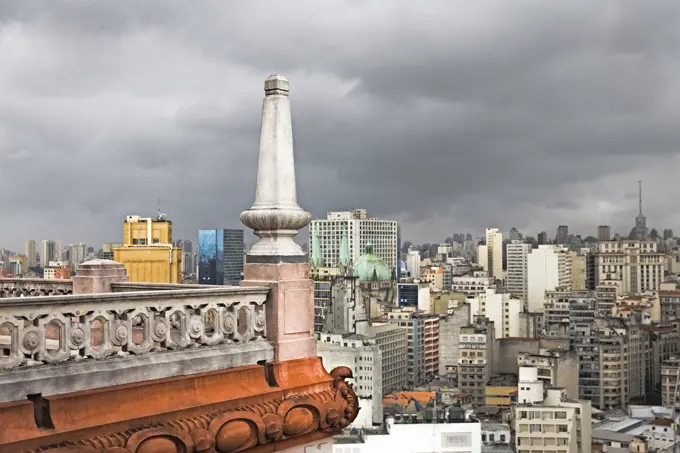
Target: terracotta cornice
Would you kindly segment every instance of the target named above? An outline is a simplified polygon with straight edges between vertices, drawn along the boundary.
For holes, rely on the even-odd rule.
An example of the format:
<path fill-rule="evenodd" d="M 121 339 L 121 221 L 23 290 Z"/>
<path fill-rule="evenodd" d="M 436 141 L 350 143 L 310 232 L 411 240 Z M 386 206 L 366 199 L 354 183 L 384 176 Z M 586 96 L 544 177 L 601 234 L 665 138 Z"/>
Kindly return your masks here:
<path fill-rule="evenodd" d="M 0 405 L 0 452 L 101 453 L 221 453 L 244 452 L 253 453 L 272 452 L 334 435 L 352 422 L 358 414 L 357 398 L 351 386 L 344 380 L 353 376 L 347 367 L 339 367 L 327 373 L 318 357 L 269 364 L 249 366 L 222 371 L 165 379 L 47 397 Z"/>

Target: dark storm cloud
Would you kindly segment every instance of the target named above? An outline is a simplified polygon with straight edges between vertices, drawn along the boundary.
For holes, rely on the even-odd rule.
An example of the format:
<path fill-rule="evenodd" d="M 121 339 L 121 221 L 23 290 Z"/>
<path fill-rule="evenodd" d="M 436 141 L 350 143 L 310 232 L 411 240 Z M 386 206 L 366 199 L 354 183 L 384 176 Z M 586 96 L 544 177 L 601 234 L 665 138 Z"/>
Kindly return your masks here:
<path fill-rule="evenodd" d="M 2 223 L 0 245 L 19 249 L 27 238 L 99 243 L 120 240 L 120 220 L 128 213 L 153 214 L 160 197 L 163 210 L 175 221 L 175 235 L 195 239 L 197 228 L 238 226 L 238 213 L 251 205 L 254 191 L 263 78 L 276 71 L 290 78 L 300 203 L 319 217 L 329 210 L 365 207 L 374 215 L 402 220 L 405 239 L 438 241 L 460 228 L 481 231 L 486 226 L 553 231 L 558 224 L 569 223 L 571 230 L 592 235 L 596 224 L 609 223 L 626 233 L 638 208 L 626 194 L 635 192 L 637 179 L 645 179 L 646 213 L 655 227 L 674 227 L 680 216 L 664 208 L 678 169 L 680 102 L 680 32 L 674 20 L 680 12 L 678 2 L 570 1 L 551 2 L 519 1 L 406 1 L 186 2 L 182 1 L 48 2 L 0 2 L 0 187 L 4 211 L 13 214 Z"/>

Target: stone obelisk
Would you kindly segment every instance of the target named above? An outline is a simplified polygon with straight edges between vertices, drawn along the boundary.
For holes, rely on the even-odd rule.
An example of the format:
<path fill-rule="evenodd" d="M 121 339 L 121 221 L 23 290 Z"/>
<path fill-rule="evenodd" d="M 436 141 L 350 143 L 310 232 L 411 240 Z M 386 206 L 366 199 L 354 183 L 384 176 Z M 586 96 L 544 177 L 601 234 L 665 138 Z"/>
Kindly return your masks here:
<path fill-rule="evenodd" d="M 246 255 L 243 286 L 270 286 L 270 292 L 266 304 L 267 321 L 266 330 L 267 337 L 274 347 L 274 361 L 281 361 L 316 356 L 316 341 L 313 336 L 313 283 L 309 277 L 309 268 L 306 255 L 292 238 L 311 221 L 311 215 L 300 207 L 297 202 L 292 126 L 290 108 L 288 80 L 280 75 L 273 75 L 264 80 L 265 95 L 262 112 L 259 157 L 255 201 L 250 209 L 243 212 L 240 217 L 243 224 L 252 229 L 259 239 Z"/>

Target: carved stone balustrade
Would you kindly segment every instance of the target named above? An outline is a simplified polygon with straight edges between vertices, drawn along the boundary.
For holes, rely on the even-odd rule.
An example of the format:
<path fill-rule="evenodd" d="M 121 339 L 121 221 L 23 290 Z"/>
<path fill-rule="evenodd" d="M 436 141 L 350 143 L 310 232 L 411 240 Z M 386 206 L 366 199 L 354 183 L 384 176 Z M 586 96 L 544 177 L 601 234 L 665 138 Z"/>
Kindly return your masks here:
<path fill-rule="evenodd" d="M 246 343 L 266 338 L 265 302 L 268 292 L 266 287 L 212 287 L 210 288 L 130 292 L 116 293 L 5 299 L 0 302 L 0 370 L 6 370 L 25 365 L 47 364 L 105 358 L 118 355 L 141 355 L 154 351 L 191 349 L 230 343 Z"/>
<path fill-rule="evenodd" d="M 0 299 L 4 298 L 21 297 L 42 296 L 63 295 L 72 294 L 73 286 L 72 280 L 50 280 L 30 278 L 14 278 L 10 279 L 4 278 L 0 278 Z"/>

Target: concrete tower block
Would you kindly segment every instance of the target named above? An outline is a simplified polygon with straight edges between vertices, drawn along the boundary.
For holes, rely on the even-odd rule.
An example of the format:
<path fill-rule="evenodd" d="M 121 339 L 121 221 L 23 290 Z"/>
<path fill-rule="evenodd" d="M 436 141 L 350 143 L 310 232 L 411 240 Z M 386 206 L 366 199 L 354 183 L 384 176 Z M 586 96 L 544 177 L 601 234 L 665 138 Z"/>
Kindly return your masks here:
<path fill-rule="evenodd" d="M 129 278 L 123 265 L 112 260 L 98 259 L 94 259 L 81 264 L 78 266 L 76 274 L 73 278 L 73 294 L 89 294 L 108 293 L 112 292 L 111 282 L 128 282 Z"/>
<path fill-rule="evenodd" d="M 265 80 L 265 97 L 263 102 L 260 145 L 255 202 L 251 208 L 241 214 L 242 223 L 253 230 L 259 239 L 247 254 L 242 286 L 271 286 L 267 302 L 267 337 L 274 347 L 274 361 L 283 361 L 316 356 L 316 341 L 313 335 L 314 316 L 313 301 L 313 282 L 309 277 L 309 268 L 306 255 L 292 239 L 300 230 L 310 222 L 312 216 L 297 204 L 292 128 L 289 97 L 289 81 L 280 75 L 273 75 Z"/>

